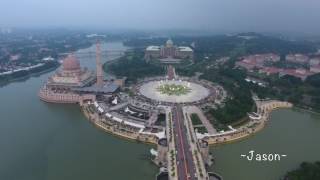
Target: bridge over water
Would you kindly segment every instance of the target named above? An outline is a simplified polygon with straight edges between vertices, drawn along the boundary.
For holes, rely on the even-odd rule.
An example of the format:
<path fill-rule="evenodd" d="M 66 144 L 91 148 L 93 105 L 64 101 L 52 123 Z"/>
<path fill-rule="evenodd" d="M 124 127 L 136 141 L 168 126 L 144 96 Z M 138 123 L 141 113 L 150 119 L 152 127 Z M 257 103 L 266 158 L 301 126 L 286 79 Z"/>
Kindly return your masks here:
<path fill-rule="evenodd" d="M 206 169 L 206 164 L 210 164 L 211 158 L 209 154 L 209 143 L 203 140 L 198 140 L 191 120 L 188 111 L 189 111 L 188 107 L 185 107 L 181 104 L 177 103 L 166 107 L 166 139 L 160 139 L 158 143 L 158 153 L 157 160 L 158 164 L 164 165 L 167 169 L 167 173 L 161 173 L 157 176 L 157 180 L 221 180 L 221 177 L 213 173 L 208 173 Z M 170 65 L 167 68 L 167 78 L 171 80 L 176 78 L 175 68 Z"/>
<path fill-rule="evenodd" d="M 179 104 L 174 104 L 167 113 L 166 134 L 166 139 L 165 148 L 162 140 L 158 148 L 159 156 L 165 156 L 166 165 L 168 171 L 167 174 L 161 173 L 158 175 L 157 180 L 163 180 L 167 179 L 172 180 L 221 180 L 221 177 L 213 173 L 207 172 L 206 167 L 206 158 L 209 158 L 209 148 L 208 143 L 202 140 L 198 140 L 195 134 L 194 128 L 190 118 L 186 112 L 187 108 L 186 108 Z M 163 153 L 163 151 L 167 151 L 167 153 Z"/>

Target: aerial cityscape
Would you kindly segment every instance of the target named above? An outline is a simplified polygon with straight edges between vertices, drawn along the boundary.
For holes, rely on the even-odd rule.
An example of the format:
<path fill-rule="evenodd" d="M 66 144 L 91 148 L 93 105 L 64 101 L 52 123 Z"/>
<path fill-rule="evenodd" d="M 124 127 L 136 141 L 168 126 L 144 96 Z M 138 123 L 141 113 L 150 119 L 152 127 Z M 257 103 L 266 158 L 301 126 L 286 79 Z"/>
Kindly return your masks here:
<path fill-rule="evenodd" d="M 53 1 L 27 0 L 20 4 L 6 0 L 0 10 L 0 95 L 2 102 L 0 110 L 0 179 L 11 180 L 104 179 L 123 180 L 320 180 L 320 146 L 316 138 L 320 136 L 320 27 L 316 22 L 320 17 L 318 9 L 320 2 L 312 1 L 307 4 L 296 1 L 281 0 L 232 2 L 226 1 L 181 2 L 140 0 L 133 2 L 127 0 L 115 1 Z M 307 12 L 296 12 L 297 8 Z"/>

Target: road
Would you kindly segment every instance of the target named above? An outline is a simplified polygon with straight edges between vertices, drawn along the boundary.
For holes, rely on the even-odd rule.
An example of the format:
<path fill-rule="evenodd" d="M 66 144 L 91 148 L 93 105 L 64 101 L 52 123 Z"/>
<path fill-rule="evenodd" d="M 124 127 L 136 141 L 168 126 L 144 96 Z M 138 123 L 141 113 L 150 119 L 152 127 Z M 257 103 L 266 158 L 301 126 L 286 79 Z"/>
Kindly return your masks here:
<path fill-rule="evenodd" d="M 178 169 L 178 179 L 181 180 L 196 180 L 197 178 L 195 177 L 196 173 L 195 165 L 193 161 L 193 158 L 189 142 L 187 136 L 187 129 L 185 125 L 184 124 L 184 118 L 182 109 L 180 105 L 177 105 L 173 107 L 173 129 L 175 136 L 175 140 L 176 144 L 175 144 L 177 152 L 176 156 Z"/>
<path fill-rule="evenodd" d="M 167 75 L 169 80 L 173 80 L 175 77 L 175 71 L 174 66 L 173 68 L 170 64 L 167 68 Z"/>

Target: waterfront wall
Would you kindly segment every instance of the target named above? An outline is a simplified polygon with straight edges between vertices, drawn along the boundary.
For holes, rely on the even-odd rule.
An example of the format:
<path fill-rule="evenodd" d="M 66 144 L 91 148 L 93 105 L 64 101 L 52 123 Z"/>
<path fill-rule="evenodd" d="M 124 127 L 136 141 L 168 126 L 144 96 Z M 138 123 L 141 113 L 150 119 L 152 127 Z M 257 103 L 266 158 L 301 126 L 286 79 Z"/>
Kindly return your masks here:
<path fill-rule="evenodd" d="M 141 134 L 143 133 L 133 131 L 128 128 L 124 126 L 121 126 L 121 124 L 116 124 L 111 121 L 113 120 L 103 117 L 102 116 L 95 112 L 91 112 L 88 108 L 88 106 L 84 104 L 81 108 L 82 111 L 88 120 L 94 124 L 97 127 L 105 131 L 106 132 L 116 136 L 130 140 L 134 140 L 140 142 L 157 145 L 158 141 L 158 137 L 156 135 L 152 134 Z"/>
<path fill-rule="evenodd" d="M 289 108 L 293 107 L 293 104 L 286 102 L 271 100 L 269 101 L 256 101 L 257 107 L 257 113 L 261 114 L 261 119 L 257 121 L 251 121 L 247 124 L 238 128 L 237 130 L 233 130 L 229 132 L 219 133 L 212 135 L 205 136 L 204 135 L 203 140 L 207 141 L 210 145 L 228 143 L 246 138 L 250 136 L 263 129 L 267 124 L 270 118 L 270 114 L 273 110 L 281 108 Z"/>
<path fill-rule="evenodd" d="M 46 102 L 55 103 L 79 103 L 80 99 L 81 99 L 79 95 L 75 94 L 56 94 L 52 93 L 52 94 L 45 93 L 40 91 L 38 95 L 40 99 Z"/>
<path fill-rule="evenodd" d="M 55 93 L 48 90 L 42 89 L 41 89 L 38 94 L 39 98 L 43 101 L 51 103 L 65 103 L 74 104 L 78 103 L 81 105 L 82 105 L 84 101 L 88 100 L 95 101 L 96 97 L 94 94 L 84 94 L 82 95 L 74 93 Z"/>
<path fill-rule="evenodd" d="M 55 93 L 42 87 L 38 94 L 39 98 L 43 101 L 51 103 L 65 103 L 74 104 L 78 103 L 80 106 L 82 111 L 88 120 L 94 124 L 94 125 L 108 133 L 124 138 L 141 142 L 154 144 L 156 145 L 158 141 L 158 137 L 152 133 L 140 133 L 139 131 L 135 131 L 129 128 L 129 126 L 121 123 L 116 123 L 111 119 L 109 119 L 96 111 L 90 111 L 88 105 L 83 102 L 89 101 L 93 102 L 96 100 L 96 96 L 93 94 L 82 94 L 82 95 L 70 92 L 68 93 Z"/>

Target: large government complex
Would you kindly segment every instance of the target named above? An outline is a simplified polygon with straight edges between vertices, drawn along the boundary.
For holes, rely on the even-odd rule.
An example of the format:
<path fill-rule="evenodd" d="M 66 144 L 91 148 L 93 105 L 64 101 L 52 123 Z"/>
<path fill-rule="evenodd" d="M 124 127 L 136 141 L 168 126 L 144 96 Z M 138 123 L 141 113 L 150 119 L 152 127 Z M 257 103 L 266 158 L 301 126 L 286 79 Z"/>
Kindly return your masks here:
<path fill-rule="evenodd" d="M 183 59 L 192 59 L 193 57 L 193 51 L 190 47 L 186 46 L 176 46 L 174 45 L 172 40 L 170 39 L 169 39 L 164 46 L 148 46 L 146 49 L 145 53 L 145 57 L 147 60 L 154 59 L 159 59 L 164 63 L 178 63 Z"/>
<path fill-rule="evenodd" d="M 236 129 L 230 126 L 228 131 L 218 131 L 207 119 L 203 110 L 209 107 L 222 106 L 227 95 L 225 90 L 217 84 L 208 81 L 195 78 L 181 77 L 177 75 L 172 65 L 167 65 L 167 75 L 142 79 L 133 85 L 125 87 L 131 92 L 121 90 L 122 85 L 114 81 L 105 81 L 100 60 L 100 46 L 98 42 L 96 57 L 96 73 L 80 66 L 80 62 L 71 54 L 65 58 L 60 69 L 48 79 L 39 92 L 40 99 L 46 102 L 55 103 L 77 103 L 88 120 L 98 127 L 111 134 L 138 141 L 155 144 L 157 149 L 150 149 L 153 162 L 160 167 L 160 172 L 154 179 L 159 180 L 222 180 L 221 176 L 209 170 L 215 156 L 209 153 L 209 144 L 223 143 L 246 137 L 259 130 L 263 127 L 268 119 L 268 115 L 273 108 L 284 107 L 291 107 L 290 103 L 274 101 L 262 102 L 257 100 L 257 112 L 251 114 L 249 123 Z M 169 39 L 165 47 L 148 47 L 145 55 L 160 58 L 174 57 L 179 58 L 192 57 L 193 53 L 190 48 L 173 46 L 173 42 Z M 195 123 L 191 117 L 196 114 L 200 121 Z"/>

